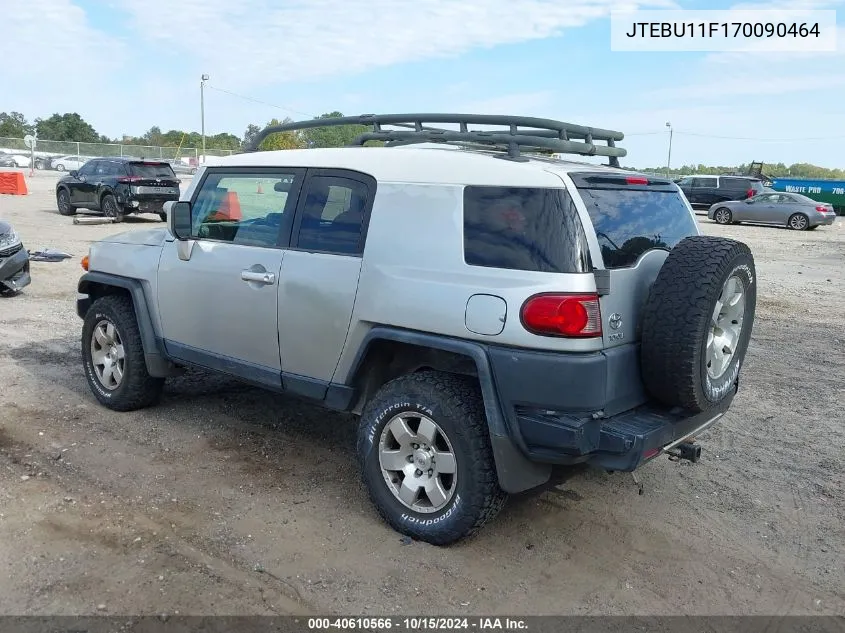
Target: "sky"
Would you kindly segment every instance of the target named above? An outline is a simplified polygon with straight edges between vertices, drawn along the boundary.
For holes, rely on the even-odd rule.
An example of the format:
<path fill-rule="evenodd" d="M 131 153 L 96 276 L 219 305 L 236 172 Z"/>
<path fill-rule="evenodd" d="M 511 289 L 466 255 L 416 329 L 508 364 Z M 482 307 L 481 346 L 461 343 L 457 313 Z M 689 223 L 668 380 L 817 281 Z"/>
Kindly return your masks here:
<path fill-rule="evenodd" d="M 335 110 L 347 114 L 442 111 L 537 116 L 622 131 L 627 137 L 619 144 L 629 152 L 622 164 L 638 167 L 666 166 L 672 125 L 671 164 L 735 165 L 756 160 L 768 163 L 808 162 L 828 167 L 845 167 L 840 144 L 845 143 L 845 1 L 777 0 L 744 3 L 716 0 L 418 0 L 28 0 L 7 4 L 0 25 L 0 38 L 5 50 L 19 53 L 0 67 L 0 111 L 20 111 L 30 120 L 55 113 L 77 112 L 101 133 L 113 137 L 142 134 L 150 128 L 200 130 L 200 75 L 210 75 L 205 91 L 205 133 L 231 132 L 241 138 L 248 124 L 289 116 L 297 121 Z M 610 15 L 611 9 L 837 8 L 837 52 L 814 53 L 620 52 L 611 50 Z"/>

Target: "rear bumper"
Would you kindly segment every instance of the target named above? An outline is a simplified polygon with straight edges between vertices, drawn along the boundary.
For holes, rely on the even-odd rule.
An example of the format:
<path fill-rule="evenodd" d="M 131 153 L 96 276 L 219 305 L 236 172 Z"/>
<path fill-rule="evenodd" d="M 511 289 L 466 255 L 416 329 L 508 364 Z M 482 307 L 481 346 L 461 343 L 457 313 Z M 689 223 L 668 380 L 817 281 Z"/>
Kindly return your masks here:
<path fill-rule="evenodd" d="M 627 345 L 592 354 L 541 353 L 493 348 L 488 350 L 497 391 L 511 440 L 532 462 L 563 465 L 585 463 L 608 470 L 631 471 L 662 453 L 669 445 L 687 438 L 717 422 L 729 408 L 738 387 L 716 407 L 700 415 L 678 408 L 668 408 L 653 402 L 644 391 L 639 368 L 639 346 Z"/>
<path fill-rule="evenodd" d="M 715 408 L 695 415 L 680 409 L 670 409 L 651 404 L 644 405 L 618 415 L 603 419 L 521 409 L 516 416 L 519 432 L 529 448 L 529 456 L 533 461 L 567 465 L 585 463 L 608 470 L 625 472 L 635 470 L 644 463 L 660 455 L 673 445 L 690 439 L 717 423 L 728 409 L 736 393 L 736 389 Z"/>
<path fill-rule="evenodd" d="M 836 213 L 824 214 L 818 213 L 815 217 L 811 219 L 811 225 L 818 226 L 826 226 L 833 225 L 836 219 Z"/>
<path fill-rule="evenodd" d="M 178 201 L 180 197 L 179 193 L 172 194 L 148 193 L 134 191 L 128 187 L 120 187 L 115 192 L 117 202 L 123 206 L 125 211 L 129 212 L 133 211 L 163 213 L 163 204 L 169 201 Z"/>
<path fill-rule="evenodd" d="M 9 290 L 17 291 L 31 284 L 30 270 L 30 264 L 29 255 L 26 249 L 22 246 L 20 250 L 7 257 L 0 258 L 0 285 Z"/>

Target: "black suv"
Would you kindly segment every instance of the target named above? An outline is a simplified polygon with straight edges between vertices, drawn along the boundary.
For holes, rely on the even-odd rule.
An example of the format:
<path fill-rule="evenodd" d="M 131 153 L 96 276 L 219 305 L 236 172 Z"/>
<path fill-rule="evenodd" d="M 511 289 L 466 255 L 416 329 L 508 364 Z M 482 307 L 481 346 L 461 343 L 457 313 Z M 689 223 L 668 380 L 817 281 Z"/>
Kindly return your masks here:
<path fill-rule="evenodd" d="M 677 182 L 693 208 L 708 208 L 715 203 L 736 200 L 743 200 L 763 192 L 764 188 L 761 180 L 755 177 L 723 175 L 719 176 L 694 176 L 686 177 Z"/>
<path fill-rule="evenodd" d="M 74 215 L 79 208 L 98 210 L 119 223 L 127 213 L 158 213 L 162 220 L 166 220 L 166 214 L 163 209 L 164 202 L 178 200 L 180 195 L 180 182 L 168 162 L 130 158 L 96 158 L 88 161 L 78 170 L 71 171 L 56 184 L 57 205 L 60 215 Z"/>

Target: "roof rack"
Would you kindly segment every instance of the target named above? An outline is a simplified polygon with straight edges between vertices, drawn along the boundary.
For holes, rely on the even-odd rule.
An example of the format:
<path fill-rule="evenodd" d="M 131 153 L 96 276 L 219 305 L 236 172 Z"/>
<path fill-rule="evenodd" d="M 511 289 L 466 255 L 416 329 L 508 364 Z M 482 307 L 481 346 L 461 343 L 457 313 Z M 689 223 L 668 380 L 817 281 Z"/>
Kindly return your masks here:
<path fill-rule="evenodd" d="M 368 141 L 383 141 L 388 147 L 421 143 L 449 143 L 507 150 L 503 158 L 516 161 L 528 161 L 519 151 L 574 154 L 588 156 L 608 156 L 610 166 L 619 167 L 618 158 L 626 156 L 626 150 L 616 146 L 615 142 L 623 140 L 625 134 L 616 131 L 589 127 L 548 119 L 530 117 L 499 115 L 429 113 L 425 114 L 370 114 L 332 118 L 315 119 L 270 126 L 258 133 L 246 151 L 255 152 L 265 138 L 275 133 L 298 130 L 349 125 L 372 125 L 372 131 L 360 134 L 352 141 L 351 146 L 362 146 Z M 508 130 L 469 130 L 469 124 L 493 126 L 507 126 Z M 426 124 L 458 124 L 460 130 L 450 130 Z M 403 129 L 382 129 L 386 125 Z"/>

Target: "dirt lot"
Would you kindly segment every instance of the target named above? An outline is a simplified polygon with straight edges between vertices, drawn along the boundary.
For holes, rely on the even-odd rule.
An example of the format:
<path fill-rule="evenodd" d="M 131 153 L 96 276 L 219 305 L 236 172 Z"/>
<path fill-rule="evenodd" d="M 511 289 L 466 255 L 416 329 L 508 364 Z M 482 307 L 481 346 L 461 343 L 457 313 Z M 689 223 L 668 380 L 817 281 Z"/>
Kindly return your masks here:
<path fill-rule="evenodd" d="M 378 519 L 359 483 L 354 463 L 352 419 L 199 372 L 168 382 L 162 405 L 142 412 L 115 415 L 94 403 L 80 368 L 80 321 L 74 312 L 75 285 L 88 243 L 105 235 L 159 220 L 153 216 L 115 226 L 76 226 L 55 211 L 54 174 L 36 172 L 27 197 L 0 196 L 0 217 L 13 223 L 29 249 L 59 248 L 75 256 L 61 263 L 33 263 L 33 284 L 17 297 L 0 300 L 0 614 L 285 614 L 463 613 L 468 614 L 845 614 L 845 413 L 845 335 L 841 326 L 845 307 L 845 222 L 807 233 L 744 226 L 720 227 L 702 220 L 705 232 L 739 238 L 751 244 L 757 261 L 760 292 L 756 326 L 739 396 L 724 422 L 703 437 L 703 460 L 697 465 L 659 460 L 639 471 L 643 496 L 630 475 L 576 470 L 557 488 L 512 499 L 503 513 L 476 538 L 446 549 L 405 542 Z"/>

